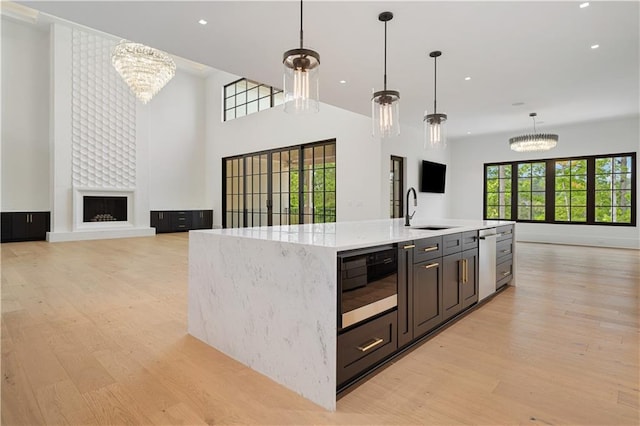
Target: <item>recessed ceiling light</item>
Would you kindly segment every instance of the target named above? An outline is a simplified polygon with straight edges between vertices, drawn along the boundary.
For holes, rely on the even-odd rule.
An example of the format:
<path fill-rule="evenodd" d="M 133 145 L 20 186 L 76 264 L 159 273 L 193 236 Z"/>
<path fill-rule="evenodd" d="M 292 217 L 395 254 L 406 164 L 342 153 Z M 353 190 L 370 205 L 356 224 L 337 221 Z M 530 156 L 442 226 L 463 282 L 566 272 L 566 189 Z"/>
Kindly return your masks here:
<path fill-rule="evenodd" d="M 348 82 L 345 80 L 340 80 L 339 83 L 341 84 L 345 84 Z"/>
<path fill-rule="evenodd" d="M 202 25 L 206 25 L 208 23 L 205 19 L 201 19 L 197 22 Z"/>
<path fill-rule="evenodd" d="M 472 133 L 469 131 L 468 130 L 467 135 L 470 135 Z"/>
<path fill-rule="evenodd" d="M 589 6 L 589 2 L 584 2 L 580 4 L 579 7 L 581 8 L 585 8 Z"/>
<path fill-rule="evenodd" d="M 471 80 L 471 77 L 465 77 L 464 80 L 467 81 Z"/>
<path fill-rule="evenodd" d="M 600 47 L 599 44 L 593 44 L 595 45 L 591 45 L 591 49 L 598 49 Z"/>

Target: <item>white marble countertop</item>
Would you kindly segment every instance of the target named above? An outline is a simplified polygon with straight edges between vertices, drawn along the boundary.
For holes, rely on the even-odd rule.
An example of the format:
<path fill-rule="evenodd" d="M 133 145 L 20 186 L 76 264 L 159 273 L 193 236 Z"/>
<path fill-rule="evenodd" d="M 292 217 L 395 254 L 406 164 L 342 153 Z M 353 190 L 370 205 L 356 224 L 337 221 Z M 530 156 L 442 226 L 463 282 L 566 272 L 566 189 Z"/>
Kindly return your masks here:
<path fill-rule="evenodd" d="M 334 248 L 338 251 L 354 249 L 448 234 L 488 228 L 515 223 L 510 221 L 490 221 L 447 219 L 435 219 L 431 220 L 417 219 L 408 227 L 404 227 L 404 218 L 399 219 L 389 219 L 332 223 L 243 228 L 237 228 L 191 231 L 216 234 L 223 236 L 274 241 L 313 246 Z M 438 230 L 429 230 L 417 229 L 426 226 L 441 226 L 450 228 Z"/>

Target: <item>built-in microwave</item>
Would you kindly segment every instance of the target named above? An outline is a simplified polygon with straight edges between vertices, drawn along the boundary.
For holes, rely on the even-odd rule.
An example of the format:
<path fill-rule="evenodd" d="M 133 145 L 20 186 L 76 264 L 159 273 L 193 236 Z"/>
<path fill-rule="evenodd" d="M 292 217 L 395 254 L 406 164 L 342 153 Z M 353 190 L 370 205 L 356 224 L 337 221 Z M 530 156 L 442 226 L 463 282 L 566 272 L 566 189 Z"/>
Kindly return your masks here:
<path fill-rule="evenodd" d="M 396 245 L 386 245 L 364 249 L 338 253 L 338 285 L 339 329 L 343 329 L 364 321 L 379 314 L 397 307 L 397 276 L 398 266 Z"/>

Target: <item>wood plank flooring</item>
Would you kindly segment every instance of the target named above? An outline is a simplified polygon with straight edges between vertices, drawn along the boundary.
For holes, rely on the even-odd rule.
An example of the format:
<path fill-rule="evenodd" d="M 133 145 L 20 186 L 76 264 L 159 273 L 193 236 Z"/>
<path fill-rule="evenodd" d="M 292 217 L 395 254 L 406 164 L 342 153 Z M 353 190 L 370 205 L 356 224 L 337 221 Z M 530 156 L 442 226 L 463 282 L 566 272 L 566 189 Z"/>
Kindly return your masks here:
<path fill-rule="evenodd" d="M 328 412 L 222 354 L 186 334 L 186 312 L 188 235 L 184 233 L 142 238 L 62 243 L 31 242 L 2 244 L 2 299 L 1 344 L 2 360 L 1 419 L 3 425 L 70 424 L 161 424 L 524 424 L 639 425 L 639 312 L 640 251 L 611 249 L 518 243 L 518 286 L 504 292 L 342 397 L 336 413 Z"/>

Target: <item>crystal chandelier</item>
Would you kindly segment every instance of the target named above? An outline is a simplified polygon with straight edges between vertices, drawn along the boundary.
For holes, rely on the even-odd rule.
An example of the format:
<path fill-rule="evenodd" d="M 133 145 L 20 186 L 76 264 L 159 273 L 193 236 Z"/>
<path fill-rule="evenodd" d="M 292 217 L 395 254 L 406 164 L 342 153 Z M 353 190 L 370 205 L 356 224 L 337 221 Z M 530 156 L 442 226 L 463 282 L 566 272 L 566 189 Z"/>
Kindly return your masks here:
<path fill-rule="evenodd" d="M 400 96 L 398 91 L 391 90 L 387 90 L 387 75 L 386 71 L 387 47 L 387 22 L 393 18 L 393 13 L 389 12 L 383 12 L 379 14 L 378 20 L 385 23 L 384 42 L 384 87 L 382 91 L 373 92 L 372 103 L 373 131 L 373 135 L 382 138 L 400 134 L 399 119 L 399 102 Z"/>
<path fill-rule="evenodd" d="M 319 112 L 319 75 L 320 55 L 316 52 L 312 50 L 303 48 L 303 2 L 300 0 L 300 47 L 286 51 L 283 56 L 284 72 L 284 111 L 290 113 L 298 113 Z"/>
<path fill-rule="evenodd" d="M 425 148 L 429 143 L 431 147 L 436 148 L 440 147 L 443 148 L 446 146 L 446 136 L 444 123 L 447 121 L 447 115 L 443 113 L 437 113 L 436 106 L 437 108 L 437 58 L 442 55 L 442 51 L 434 51 L 429 54 L 430 57 L 434 58 L 434 109 L 432 114 L 425 114 L 423 121 L 424 121 L 425 133 Z"/>
<path fill-rule="evenodd" d="M 535 117 L 538 115 L 534 112 L 528 115 L 533 118 L 534 130 L 533 134 L 527 134 L 510 138 L 509 140 L 510 148 L 515 151 L 520 152 L 525 152 L 546 151 L 556 147 L 558 140 L 558 134 L 552 134 L 536 133 L 536 126 Z"/>
<path fill-rule="evenodd" d="M 149 102 L 175 75 L 176 67 L 175 63 L 171 57 L 166 53 L 142 44 L 130 42 L 123 40 L 113 48 L 111 59 L 112 64 L 127 84 L 138 99 L 145 104 Z"/>

